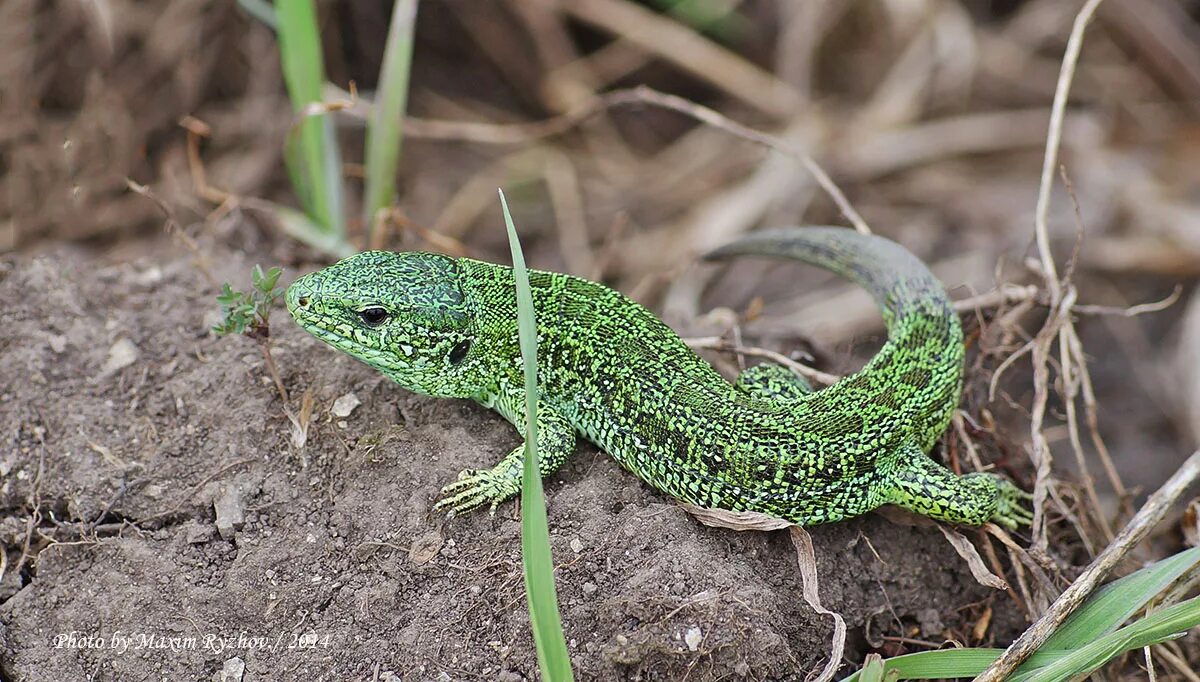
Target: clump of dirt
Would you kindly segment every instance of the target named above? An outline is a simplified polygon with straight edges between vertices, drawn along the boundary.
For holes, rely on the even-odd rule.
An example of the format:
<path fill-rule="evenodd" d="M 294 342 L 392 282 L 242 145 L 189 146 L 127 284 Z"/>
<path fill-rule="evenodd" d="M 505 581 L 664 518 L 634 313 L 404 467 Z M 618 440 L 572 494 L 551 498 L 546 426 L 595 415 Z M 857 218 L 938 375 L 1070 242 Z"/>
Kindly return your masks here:
<path fill-rule="evenodd" d="M 490 464 L 519 440 L 502 418 L 476 405 L 410 395 L 365 366 L 311 339 L 278 310 L 272 331 L 276 358 L 292 396 L 313 390 L 316 408 L 304 448 L 293 447 L 289 423 L 252 340 L 212 336 L 215 288 L 185 259 L 160 258 L 111 265 L 65 249 L 46 257 L 11 256 L 0 271 L 0 425 L 6 441 L 0 456 L 0 541 L 8 563 L 0 589 L 0 677 L 18 680 L 200 678 L 244 669 L 243 679 L 407 679 L 534 679 L 537 667 L 524 598 L 516 504 L 450 521 L 429 511 L 439 489 L 462 469 Z M 587 445 L 546 486 L 563 624 L 579 679 L 802 679 L 826 659 L 832 624 L 803 602 L 794 548 L 784 533 L 740 533 L 706 527 Z M 874 515 L 813 530 L 823 603 L 844 616 L 851 630 L 847 658 L 857 660 L 886 633 L 927 640 L 963 639 L 986 610 L 994 613 L 986 640 L 1008 641 L 1019 629 L 1019 615 L 1005 594 L 979 586 L 937 530 L 896 526 Z M 216 253 L 216 280 L 242 281 L 250 263 L 239 253 Z M 347 416 L 333 414 L 333 401 L 352 392 L 361 403 Z"/>

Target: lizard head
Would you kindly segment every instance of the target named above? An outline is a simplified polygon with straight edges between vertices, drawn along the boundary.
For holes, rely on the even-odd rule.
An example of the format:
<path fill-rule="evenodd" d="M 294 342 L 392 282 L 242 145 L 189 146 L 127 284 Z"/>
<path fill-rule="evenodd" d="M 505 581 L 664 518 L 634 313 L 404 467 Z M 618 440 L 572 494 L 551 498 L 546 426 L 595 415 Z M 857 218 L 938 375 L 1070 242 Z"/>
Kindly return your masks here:
<path fill-rule="evenodd" d="M 477 353 L 472 353 L 473 332 L 454 259 L 433 253 L 368 251 L 350 257 L 324 269 L 299 278 L 287 289 L 286 304 L 292 316 L 305 330 L 330 345 L 370 365 L 411 391 L 439 397 L 469 397 L 480 388 L 472 378 Z"/>

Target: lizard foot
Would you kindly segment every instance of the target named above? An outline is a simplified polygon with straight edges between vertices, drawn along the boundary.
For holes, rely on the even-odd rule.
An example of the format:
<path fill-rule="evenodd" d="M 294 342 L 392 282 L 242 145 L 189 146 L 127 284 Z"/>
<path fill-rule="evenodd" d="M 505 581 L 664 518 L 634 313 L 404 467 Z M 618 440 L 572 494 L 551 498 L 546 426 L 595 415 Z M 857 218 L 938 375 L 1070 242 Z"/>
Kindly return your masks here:
<path fill-rule="evenodd" d="M 442 498 L 432 507 L 436 511 L 446 511 L 449 518 L 466 513 L 490 503 L 489 513 L 494 515 L 498 504 L 519 492 L 519 478 L 515 478 L 506 471 L 469 469 L 461 472 L 456 480 L 443 488 L 441 492 Z"/>
<path fill-rule="evenodd" d="M 1022 503 L 1033 499 L 1033 495 L 1019 488 L 1008 480 L 996 478 L 998 493 L 997 508 L 991 520 L 1012 530 L 1016 530 L 1023 526 L 1031 525 L 1034 515 Z"/>

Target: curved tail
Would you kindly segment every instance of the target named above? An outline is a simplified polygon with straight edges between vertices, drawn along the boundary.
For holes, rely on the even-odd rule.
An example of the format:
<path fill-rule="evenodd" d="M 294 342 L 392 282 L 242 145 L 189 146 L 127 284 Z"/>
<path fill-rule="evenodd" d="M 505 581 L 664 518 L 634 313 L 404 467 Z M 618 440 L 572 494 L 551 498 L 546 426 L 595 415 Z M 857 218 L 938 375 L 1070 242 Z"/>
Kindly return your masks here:
<path fill-rule="evenodd" d="M 920 260 L 897 243 L 877 235 L 865 235 L 847 228 L 821 226 L 777 228 L 756 232 L 704 255 L 705 260 L 721 260 L 740 255 L 754 255 L 798 260 L 832 271 L 854 281 L 868 291 L 880 306 L 890 334 L 912 315 L 954 317 L 950 301 L 942 285 Z"/>
<path fill-rule="evenodd" d="M 964 351 L 961 325 L 943 286 L 920 260 L 896 243 L 878 236 L 861 234 L 846 228 L 816 227 L 774 229 L 755 233 L 706 255 L 706 259 L 715 260 L 737 255 L 756 255 L 787 258 L 810 263 L 843 275 L 867 289 L 881 308 L 888 327 L 888 341 L 862 371 L 823 391 L 838 411 L 853 405 L 862 411 L 885 405 L 893 418 L 907 422 L 918 446 L 926 453 L 945 429 L 960 399 Z M 876 415 L 876 419 L 887 420 L 888 416 Z"/>

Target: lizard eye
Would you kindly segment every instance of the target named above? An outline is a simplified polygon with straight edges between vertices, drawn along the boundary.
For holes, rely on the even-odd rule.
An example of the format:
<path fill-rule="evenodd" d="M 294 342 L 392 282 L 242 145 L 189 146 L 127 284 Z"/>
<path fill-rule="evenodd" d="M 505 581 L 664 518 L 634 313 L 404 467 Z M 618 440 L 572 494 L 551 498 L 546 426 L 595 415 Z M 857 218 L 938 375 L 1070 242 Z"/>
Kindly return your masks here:
<path fill-rule="evenodd" d="M 360 318 L 367 326 L 374 327 L 378 327 L 388 319 L 389 315 L 385 309 L 380 307 L 369 307 L 361 310 L 357 313 Z"/>
<path fill-rule="evenodd" d="M 457 344 L 451 351 L 448 357 L 449 362 L 452 364 L 457 364 L 463 360 L 469 351 L 471 344 L 470 340 L 464 340 Z"/>

